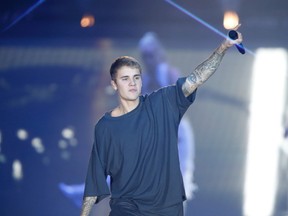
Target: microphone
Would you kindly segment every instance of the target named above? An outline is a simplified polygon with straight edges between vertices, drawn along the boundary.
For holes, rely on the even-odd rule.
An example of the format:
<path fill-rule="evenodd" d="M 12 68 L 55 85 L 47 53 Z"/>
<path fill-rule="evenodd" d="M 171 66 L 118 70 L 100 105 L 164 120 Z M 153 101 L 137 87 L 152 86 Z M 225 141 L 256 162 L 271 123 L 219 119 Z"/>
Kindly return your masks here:
<path fill-rule="evenodd" d="M 233 40 L 239 39 L 238 38 L 238 33 L 234 30 L 230 30 L 228 33 L 229 38 Z M 238 44 L 235 44 L 236 47 L 241 54 L 245 54 L 245 49 L 242 43 Z"/>

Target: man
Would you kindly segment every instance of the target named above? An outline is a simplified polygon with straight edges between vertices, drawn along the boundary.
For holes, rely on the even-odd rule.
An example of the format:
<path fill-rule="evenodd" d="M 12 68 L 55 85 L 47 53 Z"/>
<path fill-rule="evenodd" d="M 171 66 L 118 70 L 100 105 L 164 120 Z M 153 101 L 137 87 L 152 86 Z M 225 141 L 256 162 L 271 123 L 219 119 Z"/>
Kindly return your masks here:
<path fill-rule="evenodd" d="M 227 39 L 216 49 L 210 57 L 196 68 L 188 77 L 179 79 L 175 85 L 165 87 L 148 95 L 141 96 L 142 81 L 140 64 L 134 58 L 125 56 L 117 58 L 110 68 L 111 82 L 112 87 L 118 92 L 119 106 L 104 115 L 95 126 L 95 136 L 86 178 L 84 195 L 81 216 L 89 215 L 92 206 L 111 194 L 110 205 L 111 209 L 110 216 L 149 216 L 154 215 L 183 216 L 183 202 L 186 198 L 180 168 L 177 144 L 177 133 L 181 118 L 195 99 L 196 89 L 208 79 L 217 69 L 227 49 L 236 43 L 242 43 L 242 35 L 238 32 L 238 39 L 234 41 Z M 109 174 L 111 179 L 110 190 L 106 183 L 106 179 Z"/>

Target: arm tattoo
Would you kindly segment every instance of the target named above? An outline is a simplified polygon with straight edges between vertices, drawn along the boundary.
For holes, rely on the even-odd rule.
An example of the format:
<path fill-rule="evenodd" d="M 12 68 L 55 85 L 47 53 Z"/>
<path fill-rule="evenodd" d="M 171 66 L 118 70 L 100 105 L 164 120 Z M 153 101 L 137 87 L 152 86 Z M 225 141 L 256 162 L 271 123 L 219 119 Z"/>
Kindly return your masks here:
<path fill-rule="evenodd" d="M 96 201 L 97 197 L 96 196 L 94 197 L 85 197 L 82 205 L 81 216 L 87 216 L 89 215 L 91 210 L 93 206 Z"/>
<path fill-rule="evenodd" d="M 219 66 L 225 53 L 225 46 L 224 48 L 222 44 L 220 47 L 216 49 L 213 53 L 207 60 L 202 63 L 187 77 L 185 82 L 182 87 L 183 92 L 186 97 L 190 95 L 195 89 L 206 81 L 212 75 L 213 75 Z"/>

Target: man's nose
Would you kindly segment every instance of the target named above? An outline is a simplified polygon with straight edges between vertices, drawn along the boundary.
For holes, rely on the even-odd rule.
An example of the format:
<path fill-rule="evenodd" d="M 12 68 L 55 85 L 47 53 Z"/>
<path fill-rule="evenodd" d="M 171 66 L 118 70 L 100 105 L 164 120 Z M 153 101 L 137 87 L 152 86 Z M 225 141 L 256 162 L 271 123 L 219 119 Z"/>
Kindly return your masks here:
<path fill-rule="evenodd" d="M 131 85 L 135 85 L 136 83 L 137 82 L 133 79 L 131 79 L 129 84 Z"/>

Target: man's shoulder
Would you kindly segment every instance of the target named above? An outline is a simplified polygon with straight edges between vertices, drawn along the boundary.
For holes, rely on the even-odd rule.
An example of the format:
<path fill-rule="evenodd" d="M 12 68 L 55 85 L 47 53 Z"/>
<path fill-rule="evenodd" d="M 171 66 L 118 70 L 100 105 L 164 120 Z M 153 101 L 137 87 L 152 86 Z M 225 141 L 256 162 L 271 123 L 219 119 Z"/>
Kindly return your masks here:
<path fill-rule="evenodd" d="M 105 116 L 109 114 L 107 113 L 105 113 L 97 122 L 95 125 L 95 130 L 99 130 L 104 128 L 107 127 L 107 126 L 109 119 Z"/>

